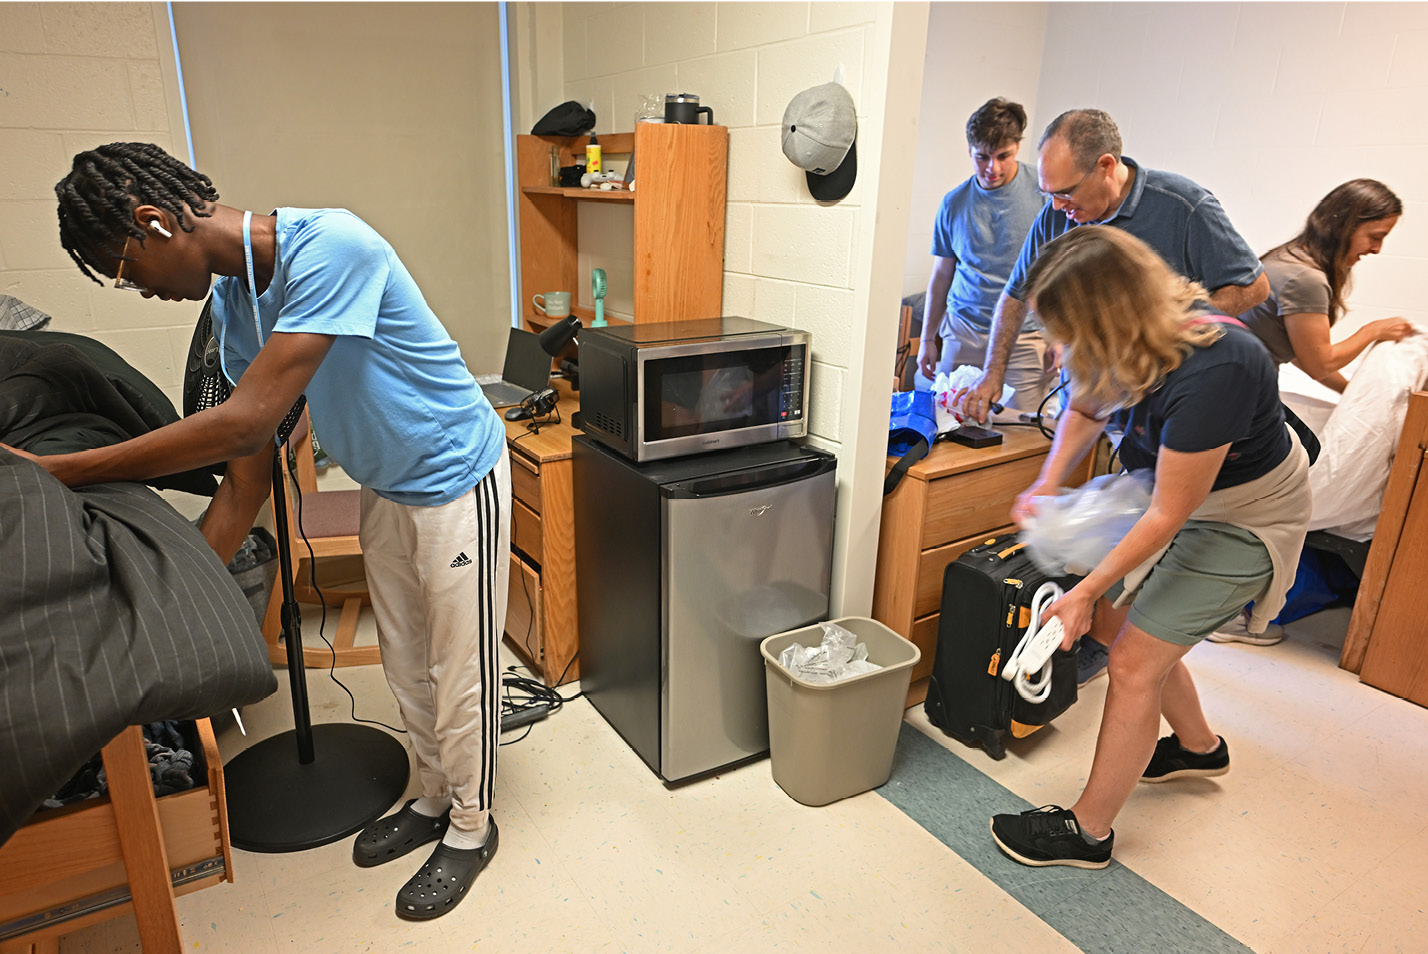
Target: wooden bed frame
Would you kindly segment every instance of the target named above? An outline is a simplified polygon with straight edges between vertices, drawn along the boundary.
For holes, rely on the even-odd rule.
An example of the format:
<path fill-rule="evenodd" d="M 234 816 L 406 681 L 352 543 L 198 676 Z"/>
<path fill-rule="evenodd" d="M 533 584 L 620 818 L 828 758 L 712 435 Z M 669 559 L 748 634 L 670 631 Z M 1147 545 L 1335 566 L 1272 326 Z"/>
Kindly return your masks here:
<path fill-rule="evenodd" d="M 0 848 L 0 954 L 58 954 L 59 936 L 122 914 L 135 914 L 145 954 L 181 954 L 182 944 L 174 897 L 233 878 L 222 768 L 211 724 L 206 718 L 195 723 L 206 775 L 195 788 L 159 798 L 154 797 L 141 728 L 129 727 L 101 750 L 110 790 L 109 796 L 38 814 Z"/>
<path fill-rule="evenodd" d="M 1422 583 L 1428 576 L 1428 446 L 1428 390 L 1412 393 L 1341 657 L 1340 667 L 1360 674 L 1361 681 L 1428 707 L 1428 629 L 1421 604 Z"/>

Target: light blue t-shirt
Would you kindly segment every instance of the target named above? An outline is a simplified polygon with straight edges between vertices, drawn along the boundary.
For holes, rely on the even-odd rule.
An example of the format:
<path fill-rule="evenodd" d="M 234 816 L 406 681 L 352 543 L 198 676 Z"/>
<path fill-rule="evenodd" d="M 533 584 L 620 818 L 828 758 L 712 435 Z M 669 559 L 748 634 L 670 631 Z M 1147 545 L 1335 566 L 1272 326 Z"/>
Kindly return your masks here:
<path fill-rule="evenodd" d="M 1018 171 L 1011 181 L 994 190 L 985 189 L 973 176 L 945 195 L 935 222 L 931 252 L 934 256 L 953 259 L 956 263 L 947 299 L 946 314 L 939 334 L 950 336 L 954 317 L 984 332 L 989 332 L 997 300 L 1006 285 L 1021 248 L 1047 197 L 1038 190 L 1035 168 L 1018 161 Z"/>
<path fill-rule="evenodd" d="M 332 334 L 337 338 L 304 391 L 322 444 L 352 478 L 387 499 L 412 506 L 436 506 L 452 501 L 474 487 L 496 465 L 505 439 L 504 426 L 467 369 L 457 346 L 428 305 L 392 247 L 368 225 L 346 210 L 277 209 L 277 247 L 274 277 L 258 300 L 264 342 L 272 332 Z M 213 319 L 224 345 L 224 366 L 235 385 L 259 350 L 246 278 L 224 277 L 213 286 Z"/>

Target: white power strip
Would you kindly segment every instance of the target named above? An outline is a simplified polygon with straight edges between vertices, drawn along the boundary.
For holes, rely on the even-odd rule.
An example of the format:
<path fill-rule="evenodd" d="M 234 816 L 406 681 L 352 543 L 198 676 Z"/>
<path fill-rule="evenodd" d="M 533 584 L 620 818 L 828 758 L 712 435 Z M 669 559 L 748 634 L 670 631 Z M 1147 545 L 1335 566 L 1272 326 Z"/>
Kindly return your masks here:
<path fill-rule="evenodd" d="M 1001 673 L 1002 678 L 1012 683 L 1019 694 L 1029 702 L 1038 703 L 1049 697 L 1051 680 L 1050 658 L 1059 648 L 1065 634 L 1064 624 L 1054 616 L 1043 625 L 1040 618 L 1044 608 L 1063 596 L 1063 590 L 1054 582 L 1047 582 L 1037 589 L 1031 603 L 1031 618 L 1025 634 L 1009 657 Z"/>

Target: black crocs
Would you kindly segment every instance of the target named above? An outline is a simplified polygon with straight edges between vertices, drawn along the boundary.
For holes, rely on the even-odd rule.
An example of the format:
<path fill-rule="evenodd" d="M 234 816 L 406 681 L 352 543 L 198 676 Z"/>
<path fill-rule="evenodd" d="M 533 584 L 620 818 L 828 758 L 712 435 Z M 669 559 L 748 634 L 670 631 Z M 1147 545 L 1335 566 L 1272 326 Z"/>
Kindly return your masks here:
<path fill-rule="evenodd" d="M 449 809 L 436 819 L 412 810 L 415 799 L 410 799 L 397 812 L 372 823 L 360 832 L 353 845 L 353 863 L 361 867 L 373 867 L 403 856 L 423 844 L 442 837 L 449 825 L 450 817 Z"/>
<path fill-rule="evenodd" d="M 427 920 L 439 917 L 451 910 L 465 897 L 468 889 L 493 856 L 498 846 L 498 831 L 495 820 L 491 817 L 488 838 L 480 848 L 457 849 L 440 842 L 428 860 L 397 893 L 395 907 L 398 917 L 408 920 Z"/>

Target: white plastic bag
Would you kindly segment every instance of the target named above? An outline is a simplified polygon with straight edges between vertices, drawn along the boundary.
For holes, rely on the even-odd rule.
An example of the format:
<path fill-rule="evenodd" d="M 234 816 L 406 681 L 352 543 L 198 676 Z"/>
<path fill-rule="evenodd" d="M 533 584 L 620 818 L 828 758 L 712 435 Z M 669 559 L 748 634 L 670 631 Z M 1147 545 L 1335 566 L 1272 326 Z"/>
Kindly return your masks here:
<path fill-rule="evenodd" d="M 958 390 L 974 386 L 981 377 L 982 369 L 972 365 L 961 365 L 949 372 L 938 370 L 933 383 L 934 406 L 939 435 L 959 428 L 963 422 L 962 414 L 952 406 L 952 397 Z M 1010 386 L 1004 385 L 999 403 L 1006 405 L 1011 401 L 1015 391 Z"/>
<path fill-rule="evenodd" d="M 859 643 L 855 634 L 835 623 L 823 623 L 824 638 L 818 647 L 807 647 L 797 643 L 791 644 L 780 653 L 779 664 L 795 676 L 810 683 L 829 683 L 853 676 L 878 670 L 883 667 L 869 661 L 866 644 Z"/>
<path fill-rule="evenodd" d="M 1152 479 L 1150 470 L 1132 474 L 1103 475 L 1059 495 L 1035 498 L 1037 513 L 1025 526 L 1022 533 L 1030 557 L 1043 572 L 1055 576 L 1067 574 L 1084 575 L 1101 562 L 1145 512 L 1151 499 Z"/>

